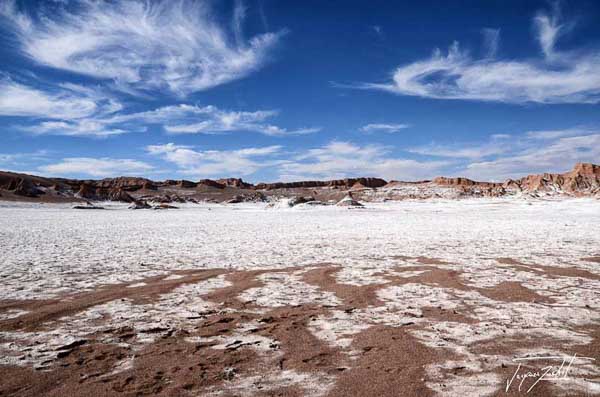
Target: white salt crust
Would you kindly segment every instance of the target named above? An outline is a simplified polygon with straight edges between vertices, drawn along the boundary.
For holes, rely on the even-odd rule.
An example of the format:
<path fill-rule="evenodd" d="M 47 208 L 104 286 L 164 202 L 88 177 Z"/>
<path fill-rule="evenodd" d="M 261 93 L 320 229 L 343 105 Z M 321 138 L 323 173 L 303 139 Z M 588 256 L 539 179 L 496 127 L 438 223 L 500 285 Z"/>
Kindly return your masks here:
<path fill-rule="evenodd" d="M 31 365 L 41 368 L 52 364 L 62 346 L 66 346 L 74 342 L 87 339 L 90 335 L 131 326 L 137 336 L 126 343 L 115 339 L 109 334 L 103 337 L 102 341 L 120 344 L 135 349 L 144 344 L 149 343 L 175 329 L 191 329 L 207 312 L 224 310 L 218 304 L 204 300 L 200 296 L 231 285 L 222 275 L 197 283 L 183 285 L 166 294 L 161 295 L 157 302 L 150 304 L 134 304 L 128 299 L 115 300 L 99 305 L 69 317 L 64 317 L 54 322 L 43 324 L 50 330 L 33 332 L 0 332 L 0 337 L 9 341 L 0 344 L 0 364 Z"/>
<path fill-rule="evenodd" d="M 529 263 L 553 266 L 575 266 L 600 274 L 597 265 L 580 259 L 600 253 L 600 201 L 592 199 L 576 199 L 557 201 L 529 201 L 513 199 L 478 199 L 457 201 L 412 201 L 369 204 L 366 210 L 355 211 L 333 206 L 294 211 L 266 209 L 264 204 L 184 206 L 176 211 L 132 211 L 121 205 L 106 205 L 108 210 L 95 212 L 74 210 L 64 205 L 0 203 L 0 256 L 2 285 L 0 299 L 25 299 L 48 298 L 67 293 L 91 289 L 101 284 L 130 282 L 180 269 L 220 267 L 241 269 L 278 268 L 319 263 L 336 263 L 344 268 L 340 281 L 353 283 L 382 282 L 381 278 L 368 279 L 395 265 L 407 264 L 407 260 L 393 259 L 398 256 L 438 258 L 475 274 L 481 271 L 493 272 L 497 264 L 492 258 L 508 257 Z"/>
<path fill-rule="evenodd" d="M 238 298 L 264 308 L 312 304 L 333 308 L 325 315 L 316 317 L 307 325 L 317 338 L 348 353 L 349 360 L 357 356 L 351 347 L 355 335 L 376 324 L 398 327 L 416 324 L 408 330 L 423 345 L 451 350 L 453 359 L 427 366 L 426 384 L 441 395 L 482 395 L 498 393 L 506 382 L 493 372 L 501 365 L 510 362 L 511 357 L 472 353 L 477 344 L 509 338 L 532 338 L 559 341 L 566 355 L 571 345 L 592 343 L 592 338 L 578 327 L 600 323 L 600 282 L 582 277 L 559 277 L 540 274 L 534 266 L 575 267 L 599 275 L 599 266 L 582 258 L 600 255 L 600 201 L 587 199 L 543 201 L 535 200 L 482 199 L 457 201 L 430 201 L 370 204 L 360 212 L 336 207 L 268 208 L 261 204 L 244 204 L 237 206 L 187 206 L 177 211 L 129 211 L 118 205 L 108 205 L 108 210 L 95 213 L 74 210 L 60 205 L 0 204 L 1 280 L 0 299 L 40 299 L 91 289 L 106 283 L 138 282 L 131 287 L 141 286 L 145 277 L 168 274 L 173 270 L 198 268 L 271 269 L 276 271 L 258 276 L 265 285 L 245 291 Z M 0 345 L 0 363 L 49 367 L 56 357 L 57 349 L 100 331 L 127 326 L 133 328 L 137 336 L 127 343 L 133 354 L 115 366 L 115 372 L 131 368 L 136 349 L 175 328 L 185 329 L 194 325 L 205 311 L 225 311 L 218 303 L 205 301 L 198 296 L 230 285 L 222 276 L 199 283 L 183 286 L 163 296 L 154 304 L 137 305 L 127 300 L 114 301 L 47 325 L 48 331 L 31 333 L 5 332 L 0 335 L 6 342 Z M 339 283 L 354 285 L 382 284 L 377 294 L 383 305 L 345 312 L 334 308 L 342 303 L 334 294 L 302 281 L 302 274 L 312 268 L 283 273 L 276 269 L 329 262 L 341 268 L 334 276 Z M 289 385 L 300 386 L 310 395 L 326 394 L 336 378 L 317 372 L 308 374 L 277 370 L 274 365 L 264 373 L 233 377 L 222 390 L 245 395 Z M 475 292 L 420 284 L 417 277 L 436 268 L 459 271 L 463 283 L 474 288 L 492 288 L 503 282 L 516 282 L 555 302 L 551 304 L 535 302 L 499 302 Z M 228 335 L 210 339 L 216 350 L 238 342 L 261 353 L 268 364 L 278 357 L 278 342 L 248 331 L 257 325 L 248 322 Z M 597 394 L 598 362 L 577 368 L 571 381 L 555 385 L 556 389 Z M 472 324 L 450 321 L 435 321 L 422 316 L 425 306 L 456 312 L 477 320 Z M 497 259 L 509 257 L 524 264 L 524 268 L 499 263 Z M 389 285 L 390 277 L 416 278 L 403 285 Z M 3 319 L 25 314 L 17 311 L 0 312 Z M 416 257 L 435 258 L 443 262 L 420 261 Z"/>

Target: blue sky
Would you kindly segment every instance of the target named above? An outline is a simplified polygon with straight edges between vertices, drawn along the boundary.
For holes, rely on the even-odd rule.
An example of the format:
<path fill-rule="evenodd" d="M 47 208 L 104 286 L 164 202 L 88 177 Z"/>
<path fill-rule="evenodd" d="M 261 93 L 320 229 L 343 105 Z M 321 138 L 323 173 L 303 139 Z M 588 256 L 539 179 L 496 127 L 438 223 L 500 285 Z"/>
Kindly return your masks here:
<path fill-rule="evenodd" d="M 252 182 L 372 176 L 401 180 L 427 179 L 438 175 L 463 176 L 483 180 L 501 180 L 530 173 L 568 171 L 576 161 L 600 162 L 600 3 L 594 1 L 551 2 L 543 1 L 428 1 L 410 5 L 386 1 L 149 1 L 0 1 L 0 169 L 52 176 L 98 178 L 125 175 L 147 176 L 154 179 L 240 177 Z"/>

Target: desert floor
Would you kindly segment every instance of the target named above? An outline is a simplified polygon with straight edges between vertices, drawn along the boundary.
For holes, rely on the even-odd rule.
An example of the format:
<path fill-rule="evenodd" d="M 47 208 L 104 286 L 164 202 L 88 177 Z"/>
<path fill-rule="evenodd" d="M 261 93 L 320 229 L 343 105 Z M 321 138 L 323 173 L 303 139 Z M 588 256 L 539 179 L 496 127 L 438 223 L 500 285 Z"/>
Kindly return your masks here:
<path fill-rule="evenodd" d="M 433 201 L 368 204 L 365 209 L 294 207 L 259 204 L 185 206 L 174 210 L 127 210 L 125 206 L 112 204 L 104 210 L 75 210 L 64 204 L 34 204 L 0 203 L 0 395 L 38 396 L 166 395 L 171 396 L 372 396 L 600 395 L 600 201 L 591 199 L 547 200 L 508 199 L 455 201 Z"/>

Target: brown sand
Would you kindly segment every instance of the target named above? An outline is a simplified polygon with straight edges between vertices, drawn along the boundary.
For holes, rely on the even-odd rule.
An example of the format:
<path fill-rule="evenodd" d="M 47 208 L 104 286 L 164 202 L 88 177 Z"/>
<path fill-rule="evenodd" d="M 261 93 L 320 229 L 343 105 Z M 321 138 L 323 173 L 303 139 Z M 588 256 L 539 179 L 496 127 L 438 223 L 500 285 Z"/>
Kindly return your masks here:
<path fill-rule="evenodd" d="M 269 385 L 273 374 L 282 371 L 311 375 L 314 379 L 330 379 L 332 383 L 326 396 L 426 396 L 435 394 L 428 386 L 427 366 L 461 359 L 452 350 L 428 348 L 413 335 L 413 331 L 432 327 L 439 322 L 477 324 L 467 309 L 449 310 L 439 307 L 423 305 L 421 319 L 403 326 L 373 325 L 353 335 L 351 345 L 346 348 L 333 346 L 317 338 L 310 330 L 310 322 L 319 317 L 328 316 L 332 310 L 352 311 L 384 305 L 377 297 L 377 291 L 388 286 L 414 283 L 464 291 L 472 290 L 499 302 L 524 302 L 553 303 L 550 299 L 516 282 L 504 282 L 492 288 L 474 288 L 463 283 L 460 271 L 437 268 L 445 262 L 421 257 L 412 259 L 419 264 L 399 270 L 429 270 L 417 276 L 405 278 L 390 274 L 382 274 L 387 283 L 353 287 L 336 281 L 339 265 L 321 264 L 302 274 L 301 281 L 333 293 L 343 302 L 338 306 L 315 303 L 271 308 L 240 300 L 239 295 L 248 289 L 265 287 L 257 277 L 270 271 L 191 270 L 177 273 L 184 277 L 174 280 L 164 280 L 165 276 L 143 279 L 144 285 L 126 289 L 131 284 L 104 286 L 93 291 L 45 301 L 0 301 L 0 313 L 10 309 L 22 309 L 30 312 L 19 317 L 0 321 L 0 331 L 37 331 L 51 329 L 62 319 L 97 305 L 119 299 L 128 299 L 137 304 L 150 303 L 179 286 L 204 280 L 223 274 L 232 285 L 206 294 L 203 298 L 220 304 L 227 312 L 210 312 L 198 319 L 192 329 L 175 329 L 152 342 L 135 348 L 99 341 L 103 335 L 91 335 L 84 341 L 61 349 L 57 358 L 47 370 L 37 370 L 27 366 L 0 366 L 0 396 L 194 396 L 219 391 L 225 396 L 240 395 L 232 386 L 239 380 L 257 376 L 265 386 L 255 385 L 247 393 L 259 396 L 301 396 L 309 394 L 304 383 Z M 471 348 L 474 354 L 513 356 L 521 349 L 560 349 L 564 347 L 560 340 L 522 335 L 484 341 Z M 502 264 L 552 277 L 583 277 L 596 280 L 596 276 L 581 269 L 526 265 L 505 257 L 499 260 Z M 223 337 L 236 338 L 236 330 L 250 323 L 257 325 L 248 332 L 276 341 L 263 352 L 254 349 L 251 343 L 234 342 L 222 349 L 216 349 L 214 339 Z M 579 355 L 600 358 L 600 326 L 590 326 L 574 329 L 594 338 L 591 344 L 569 346 L 568 350 Z M 135 340 L 135 329 L 123 328 L 107 330 L 119 341 Z M 535 396 L 559 395 L 548 383 L 542 382 L 527 395 Z M 516 368 L 512 365 L 502 365 L 494 371 L 504 379 L 509 379 Z M 514 387 L 509 390 L 508 396 L 525 395 Z M 293 267 L 270 272 L 295 272 L 301 268 Z M 496 395 L 505 395 L 503 385 L 499 385 Z M 466 371 L 457 367 L 449 371 Z"/>

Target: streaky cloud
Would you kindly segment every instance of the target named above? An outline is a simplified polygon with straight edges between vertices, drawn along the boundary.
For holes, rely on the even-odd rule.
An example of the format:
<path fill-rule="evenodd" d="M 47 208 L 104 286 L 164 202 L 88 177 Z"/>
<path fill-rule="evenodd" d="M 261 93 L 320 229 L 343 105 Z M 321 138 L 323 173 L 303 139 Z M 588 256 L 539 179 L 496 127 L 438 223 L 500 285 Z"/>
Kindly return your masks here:
<path fill-rule="evenodd" d="M 57 3 L 52 8 L 38 7 L 32 16 L 19 8 L 14 1 L 6 1 L 0 8 L 0 22 L 15 33 L 21 52 L 40 64 L 101 79 L 107 79 L 115 82 L 114 86 L 134 94 L 138 91 L 159 90 L 183 96 L 243 78 L 262 67 L 285 32 L 268 32 L 248 38 L 243 37 L 242 25 L 246 14 L 242 2 L 236 2 L 231 30 L 222 26 L 214 15 L 209 1 L 176 0 L 172 1 L 161 0 L 151 1 L 117 0 L 109 2 L 76 0 L 70 3 L 68 8 Z"/>
<path fill-rule="evenodd" d="M 530 103 L 556 104 L 563 103 L 583 103 L 594 104 L 600 102 L 600 51 L 583 50 L 564 52 L 556 51 L 555 45 L 558 38 L 566 29 L 567 24 L 560 22 L 560 12 L 555 6 L 552 14 L 540 11 L 534 18 L 537 39 L 544 55 L 542 59 L 508 60 L 495 59 L 491 56 L 496 52 L 499 35 L 490 31 L 487 35 L 488 56 L 476 60 L 455 41 L 445 54 L 437 48 L 429 58 L 398 67 L 393 73 L 391 82 L 354 84 L 353 88 L 380 90 L 400 95 L 439 99 L 483 101 L 521 104 Z"/>

